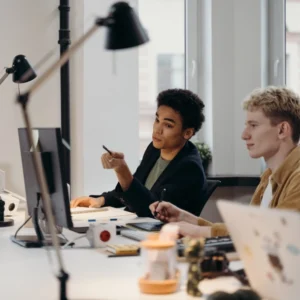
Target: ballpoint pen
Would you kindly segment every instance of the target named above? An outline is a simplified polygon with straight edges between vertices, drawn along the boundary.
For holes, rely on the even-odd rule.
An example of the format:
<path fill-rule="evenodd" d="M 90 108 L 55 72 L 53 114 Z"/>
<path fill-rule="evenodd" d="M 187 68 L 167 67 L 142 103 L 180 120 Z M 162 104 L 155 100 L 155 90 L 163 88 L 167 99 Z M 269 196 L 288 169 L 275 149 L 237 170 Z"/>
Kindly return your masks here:
<path fill-rule="evenodd" d="M 111 156 L 112 154 L 112 153 L 106 146 L 102 145 L 103 149 L 105 149 Z"/>
<path fill-rule="evenodd" d="M 162 190 L 160 198 L 157 205 L 158 206 L 160 202 L 163 202 L 161 201 L 165 200 L 166 188 L 162 188 L 164 189 Z M 154 217 L 158 216 L 157 215 L 157 211 L 155 209 L 154 213 Z"/>

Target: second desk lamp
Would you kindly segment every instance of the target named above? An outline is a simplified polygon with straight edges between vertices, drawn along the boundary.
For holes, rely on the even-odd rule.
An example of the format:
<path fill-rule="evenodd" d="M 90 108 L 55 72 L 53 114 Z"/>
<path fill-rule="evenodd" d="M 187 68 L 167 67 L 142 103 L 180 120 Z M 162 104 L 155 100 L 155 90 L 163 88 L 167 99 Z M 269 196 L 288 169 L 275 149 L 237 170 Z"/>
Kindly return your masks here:
<path fill-rule="evenodd" d="M 12 67 L 6 68 L 5 73 L 0 79 L 0 85 L 2 84 L 7 77 L 11 74 L 12 74 L 13 78 L 13 82 L 18 83 L 25 83 L 30 81 L 36 78 L 37 75 L 29 63 L 24 55 L 21 54 L 14 57 Z M 26 73 L 26 77 L 24 76 Z"/>
<path fill-rule="evenodd" d="M 13 77 L 13 82 L 18 83 L 25 83 L 30 81 L 36 78 L 36 74 L 27 60 L 25 56 L 20 54 L 20 55 L 15 56 L 13 60 L 12 67 L 6 68 L 5 69 L 5 73 L 0 79 L 0 86 L 11 73 Z M 5 201 L 3 201 L 0 197 L 0 227 L 14 226 L 14 219 L 4 218 L 4 211 Z M 26 74 L 27 74 L 26 78 L 24 78 L 25 73 Z"/>

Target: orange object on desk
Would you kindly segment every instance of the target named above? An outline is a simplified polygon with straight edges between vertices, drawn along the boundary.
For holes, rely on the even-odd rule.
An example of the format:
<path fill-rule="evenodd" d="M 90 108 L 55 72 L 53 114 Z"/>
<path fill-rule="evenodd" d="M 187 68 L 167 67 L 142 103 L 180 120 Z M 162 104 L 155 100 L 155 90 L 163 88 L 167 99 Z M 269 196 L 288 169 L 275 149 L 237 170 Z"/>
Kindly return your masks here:
<path fill-rule="evenodd" d="M 139 280 L 139 286 L 142 293 L 153 294 L 166 294 L 173 293 L 177 291 L 180 280 L 180 272 L 176 269 L 177 264 L 176 259 L 176 243 L 173 241 L 165 241 L 159 239 L 159 234 L 149 234 L 148 239 L 140 243 L 144 268 L 145 268 L 143 276 Z"/>

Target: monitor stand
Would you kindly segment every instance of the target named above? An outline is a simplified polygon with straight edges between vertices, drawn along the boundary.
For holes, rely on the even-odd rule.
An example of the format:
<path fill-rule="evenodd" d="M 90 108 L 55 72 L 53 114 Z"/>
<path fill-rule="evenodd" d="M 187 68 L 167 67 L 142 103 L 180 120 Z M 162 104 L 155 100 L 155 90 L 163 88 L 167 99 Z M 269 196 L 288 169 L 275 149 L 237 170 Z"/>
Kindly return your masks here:
<path fill-rule="evenodd" d="M 37 236 L 29 235 L 24 235 L 20 236 L 16 236 L 18 237 L 12 236 L 9 238 L 15 243 L 23 247 L 28 248 L 40 248 L 46 246 L 52 246 L 52 241 L 49 239 L 45 239 L 43 243 L 42 243 L 38 240 Z M 67 243 L 67 240 L 64 239 L 59 237 L 59 241 L 60 245 L 63 245 Z"/>
<path fill-rule="evenodd" d="M 14 235 L 9 238 L 15 243 L 23 247 L 28 248 L 39 248 L 45 246 L 52 246 L 52 241 L 50 237 L 44 236 L 41 229 L 39 224 L 38 209 L 40 197 L 40 194 L 38 194 L 37 197 L 38 198 L 37 205 L 33 210 L 32 216 L 32 220 L 34 227 L 36 235 L 24 235 L 16 236 Z M 64 245 L 68 242 L 66 239 L 58 237 L 60 245 Z"/>

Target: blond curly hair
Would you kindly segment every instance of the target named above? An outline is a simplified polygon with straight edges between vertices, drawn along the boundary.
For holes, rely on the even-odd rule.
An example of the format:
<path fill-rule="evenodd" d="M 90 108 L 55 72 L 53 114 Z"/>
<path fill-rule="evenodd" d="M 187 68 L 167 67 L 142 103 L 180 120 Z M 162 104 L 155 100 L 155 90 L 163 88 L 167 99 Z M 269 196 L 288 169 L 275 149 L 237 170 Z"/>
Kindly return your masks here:
<path fill-rule="evenodd" d="M 298 143 L 300 138 L 300 97 L 294 92 L 288 88 L 284 87 L 269 86 L 269 87 L 257 89 L 252 92 L 245 100 L 243 103 L 243 109 L 250 111 L 261 110 L 270 120 L 272 125 L 276 125 L 281 122 L 285 121 L 289 123 L 292 129 L 292 139 L 294 143 Z"/>

